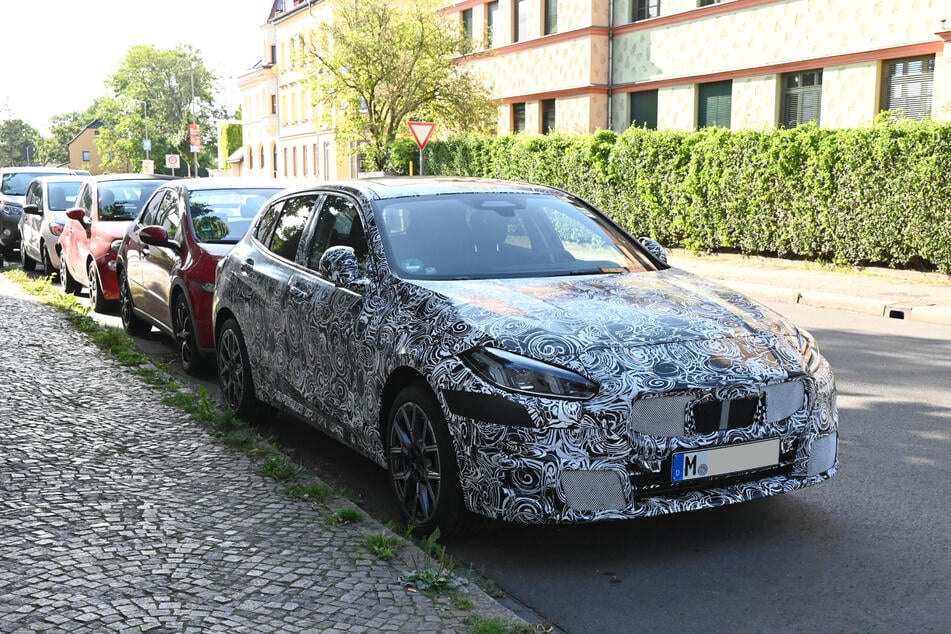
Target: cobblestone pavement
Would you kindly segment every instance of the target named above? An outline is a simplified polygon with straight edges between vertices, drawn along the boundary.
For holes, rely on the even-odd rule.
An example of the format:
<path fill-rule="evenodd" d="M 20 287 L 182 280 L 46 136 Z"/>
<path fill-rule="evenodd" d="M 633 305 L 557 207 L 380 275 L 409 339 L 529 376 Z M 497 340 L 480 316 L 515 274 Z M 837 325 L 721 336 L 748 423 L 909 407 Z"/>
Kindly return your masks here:
<path fill-rule="evenodd" d="M 281 484 L 260 474 L 260 465 L 247 455 L 228 449 L 184 413 L 162 404 L 158 392 L 100 352 L 51 308 L 25 297 L 12 282 L 0 276 L 0 632 L 152 631 L 157 632 L 466 632 L 465 618 L 474 613 L 518 622 L 518 618 L 470 583 L 460 593 L 473 607 L 442 597 L 434 599 L 404 589 L 399 578 L 405 570 L 433 565 L 415 546 L 407 545 L 396 561 L 384 562 L 370 555 L 362 543 L 367 534 L 384 530 L 370 519 L 355 525 L 331 526 L 325 521 L 332 510 L 285 495 Z"/>

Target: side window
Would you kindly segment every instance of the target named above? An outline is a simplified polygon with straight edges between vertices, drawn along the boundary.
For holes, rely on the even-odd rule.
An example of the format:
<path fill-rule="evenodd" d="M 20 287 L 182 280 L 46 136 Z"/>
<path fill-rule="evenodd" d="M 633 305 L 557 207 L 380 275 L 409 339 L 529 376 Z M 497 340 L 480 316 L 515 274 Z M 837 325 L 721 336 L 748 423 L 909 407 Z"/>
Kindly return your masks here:
<path fill-rule="evenodd" d="M 177 239 L 181 220 L 181 208 L 178 195 L 170 190 L 164 197 L 160 205 L 157 219 L 157 223 L 164 227 L 170 239 Z"/>
<path fill-rule="evenodd" d="M 283 207 L 267 246 L 273 253 L 290 260 L 294 260 L 304 230 L 317 198 L 317 194 L 311 194 L 291 198 L 284 201 Z"/>
<path fill-rule="evenodd" d="M 85 185 L 77 199 L 77 206 L 83 209 L 87 217 L 91 217 L 92 201 L 91 185 Z"/>
<path fill-rule="evenodd" d="M 317 224 L 308 254 L 307 264 L 309 268 L 317 270 L 321 257 L 326 250 L 333 246 L 349 246 L 354 248 L 358 259 L 363 263 L 366 258 L 368 247 L 357 207 L 350 199 L 340 196 L 331 194 L 326 197 L 320 211 Z"/>
<path fill-rule="evenodd" d="M 265 245 L 269 243 L 270 236 L 283 208 L 284 201 L 278 201 L 269 207 L 261 213 L 253 230 L 253 236 Z"/>
<path fill-rule="evenodd" d="M 146 226 L 159 224 L 158 215 L 161 203 L 165 196 L 165 192 L 161 191 L 150 200 L 145 211 L 142 216 L 141 223 L 142 226 Z"/>
<path fill-rule="evenodd" d="M 35 182 L 31 184 L 25 198 L 25 204 L 36 204 L 42 211 L 43 207 L 42 185 Z"/>

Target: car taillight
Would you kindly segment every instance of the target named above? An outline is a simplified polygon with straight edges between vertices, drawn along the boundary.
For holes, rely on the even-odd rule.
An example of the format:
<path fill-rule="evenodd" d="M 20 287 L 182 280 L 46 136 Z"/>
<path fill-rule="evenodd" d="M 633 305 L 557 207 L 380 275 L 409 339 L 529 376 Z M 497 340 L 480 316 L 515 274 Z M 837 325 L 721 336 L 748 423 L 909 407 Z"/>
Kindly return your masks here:
<path fill-rule="evenodd" d="M 55 236 L 59 236 L 63 233 L 64 226 L 59 224 L 51 224 L 50 227 L 50 232 Z"/>

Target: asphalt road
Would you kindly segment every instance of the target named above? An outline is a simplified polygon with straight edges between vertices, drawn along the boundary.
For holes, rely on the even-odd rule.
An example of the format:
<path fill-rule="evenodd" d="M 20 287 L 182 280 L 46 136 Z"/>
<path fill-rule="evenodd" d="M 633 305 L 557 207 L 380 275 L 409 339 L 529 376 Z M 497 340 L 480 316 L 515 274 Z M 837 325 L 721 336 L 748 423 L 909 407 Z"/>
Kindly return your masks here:
<path fill-rule="evenodd" d="M 526 619 L 549 622 L 562 632 L 751 631 L 951 631 L 951 531 L 948 527 L 951 472 L 951 327 L 892 320 L 843 311 L 774 303 L 776 309 L 813 332 L 836 372 L 841 426 L 840 473 L 829 482 L 792 494 L 725 508 L 641 520 L 577 526 L 531 527 L 491 523 L 481 535 L 446 543 L 448 552 L 462 565 L 481 573 L 523 606 Z M 284 418 L 258 424 L 258 430 L 277 439 L 302 463 L 311 466 L 381 521 L 396 518 L 384 471 L 309 427 Z M 156 334 L 145 345 L 160 354 L 165 341 Z"/>

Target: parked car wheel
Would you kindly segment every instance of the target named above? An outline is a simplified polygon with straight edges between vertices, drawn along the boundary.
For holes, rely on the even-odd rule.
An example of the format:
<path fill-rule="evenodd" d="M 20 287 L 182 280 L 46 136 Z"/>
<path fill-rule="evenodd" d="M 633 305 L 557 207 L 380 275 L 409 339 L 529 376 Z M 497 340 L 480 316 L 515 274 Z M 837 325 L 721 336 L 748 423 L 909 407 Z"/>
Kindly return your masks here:
<path fill-rule="evenodd" d="M 230 409 L 241 418 L 249 418 L 259 406 L 254 392 L 249 359 L 244 339 L 240 327 L 234 319 L 230 318 L 225 321 L 218 336 L 216 345 L 217 355 L 219 384 L 223 398 Z"/>
<path fill-rule="evenodd" d="M 449 437 L 445 419 L 428 386 L 421 383 L 414 383 L 403 389 L 392 404 L 387 419 L 386 437 L 387 455 L 391 485 L 407 524 L 418 536 L 430 535 L 437 527 L 444 536 L 461 533 L 464 524 L 471 517 L 463 505 L 457 465 Z"/>
<path fill-rule="evenodd" d="M 59 271 L 55 269 L 50 258 L 46 245 L 41 243 L 41 249 L 43 269 L 44 276 L 50 278 L 53 283 L 57 283 L 60 277 Z"/>
<path fill-rule="evenodd" d="M 72 276 L 69 271 L 65 258 L 61 258 L 60 273 L 60 281 L 63 287 L 63 291 L 69 294 L 75 295 L 79 293 L 81 286 Z"/>
<path fill-rule="evenodd" d="M 178 293 L 174 303 L 173 314 L 175 338 L 183 371 L 191 376 L 199 373 L 204 369 L 204 359 L 201 354 L 198 347 L 194 325 L 187 301 L 183 293 Z"/>
<path fill-rule="evenodd" d="M 118 273 L 119 291 L 120 296 L 119 301 L 119 311 L 124 331 L 131 335 L 144 335 L 150 332 L 151 325 L 136 315 L 134 311 L 134 305 L 128 283 L 128 279 L 124 269 L 120 269 Z"/>
<path fill-rule="evenodd" d="M 20 260 L 21 266 L 24 271 L 31 271 L 35 270 L 37 262 L 27 254 L 23 248 L 21 248 L 20 253 Z"/>
<path fill-rule="evenodd" d="M 88 271 L 89 289 L 89 303 L 90 307 L 93 312 L 104 313 L 109 312 L 113 307 L 114 303 L 106 299 L 103 294 L 98 274 L 98 269 L 94 261 L 89 263 Z"/>

